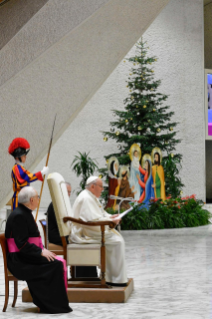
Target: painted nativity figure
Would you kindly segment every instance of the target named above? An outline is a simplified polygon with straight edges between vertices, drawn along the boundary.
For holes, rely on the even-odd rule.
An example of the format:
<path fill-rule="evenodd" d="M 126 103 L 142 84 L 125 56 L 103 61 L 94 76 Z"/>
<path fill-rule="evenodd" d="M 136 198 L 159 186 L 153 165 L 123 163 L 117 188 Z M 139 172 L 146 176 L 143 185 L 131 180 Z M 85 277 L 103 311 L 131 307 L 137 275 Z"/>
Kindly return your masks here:
<path fill-rule="evenodd" d="M 165 179 L 164 172 L 163 168 L 161 164 L 162 158 L 162 154 L 160 149 L 156 147 L 152 151 L 152 160 L 154 161 L 154 165 L 152 167 L 153 186 L 154 190 L 155 198 L 157 199 L 162 198 L 160 199 L 164 200 L 166 199 L 165 190 Z"/>

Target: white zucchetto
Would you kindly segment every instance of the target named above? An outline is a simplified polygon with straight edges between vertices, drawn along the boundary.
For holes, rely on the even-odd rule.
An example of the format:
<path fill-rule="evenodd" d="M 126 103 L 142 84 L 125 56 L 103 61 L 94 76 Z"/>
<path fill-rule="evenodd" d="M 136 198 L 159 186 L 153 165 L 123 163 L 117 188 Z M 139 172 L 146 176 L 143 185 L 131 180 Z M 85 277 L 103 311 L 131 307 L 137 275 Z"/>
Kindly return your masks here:
<path fill-rule="evenodd" d="M 96 176 L 91 176 L 87 179 L 86 184 L 87 185 L 88 185 L 98 179 L 98 177 Z"/>

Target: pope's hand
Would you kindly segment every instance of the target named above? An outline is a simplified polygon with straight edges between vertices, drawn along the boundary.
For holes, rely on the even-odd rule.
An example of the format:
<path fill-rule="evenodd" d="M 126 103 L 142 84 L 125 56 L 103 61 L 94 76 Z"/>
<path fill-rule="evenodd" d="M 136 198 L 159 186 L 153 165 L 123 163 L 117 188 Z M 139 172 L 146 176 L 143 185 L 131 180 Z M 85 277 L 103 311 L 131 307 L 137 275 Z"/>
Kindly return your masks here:
<path fill-rule="evenodd" d="M 44 166 L 42 170 L 41 171 L 41 172 L 43 176 L 48 174 L 49 170 L 49 167 Z"/>
<path fill-rule="evenodd" d="M 51 262 L 49 261 L 54 261 L 56 254 L 55 254 L 52 252 L 44 248 L 42 251 L 41 255 L 46 258 L 47 258 L 48 261 Z"/>
<path fill-rule="evenodd" d="M 118 215 L 120 214 L 116 214 L 111 216 L 112 221 L 116 224 L 119 224 L 121 220 L 121 218 L 115 219 L 120 216 Z"/>

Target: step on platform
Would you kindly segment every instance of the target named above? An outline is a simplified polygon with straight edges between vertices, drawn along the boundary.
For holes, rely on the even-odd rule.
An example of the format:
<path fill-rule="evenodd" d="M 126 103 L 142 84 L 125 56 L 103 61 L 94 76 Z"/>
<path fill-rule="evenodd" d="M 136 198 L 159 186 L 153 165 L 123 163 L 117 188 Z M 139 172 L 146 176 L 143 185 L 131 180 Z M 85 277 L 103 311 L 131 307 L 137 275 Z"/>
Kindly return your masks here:
<path fill-rule="evenodd" d="M 127 287 L 112 287 L 111 289 L 103 288 L 68 288 L 68 298 L 70 303 L 122 303 L 127 302 L 128 299 L 132 292 L 134 288 L 134 283 L 132 278 L 130 278 Z M 27 287 L 22 290 L 22 302 L 32 302 L 32 298 L 30 293 L 28 287 Z M 76 283 L 78 282 L 73 282 Z"/>

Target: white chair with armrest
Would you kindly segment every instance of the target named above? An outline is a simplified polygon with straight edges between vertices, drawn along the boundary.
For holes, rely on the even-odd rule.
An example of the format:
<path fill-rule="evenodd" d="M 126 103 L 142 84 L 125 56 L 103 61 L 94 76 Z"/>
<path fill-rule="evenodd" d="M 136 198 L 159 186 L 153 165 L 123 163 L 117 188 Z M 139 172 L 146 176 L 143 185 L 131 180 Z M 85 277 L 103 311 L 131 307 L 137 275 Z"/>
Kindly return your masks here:
<path fill-rule="evenodd" d="M 64 178 L 58 173 L 52 173 L 48 175 L 47 180 L 52 200 L 57 222 L 59 231 L 61 238 L 63 246 L 64 252 L 64 258 L 69 266 L 99 266 L 101 270 L 101 279 L 95 282 L 93 281 L 89 283 L 82 282 L 80 283 L 73 282 L 74 281 L 85 281 L 85 279 L 79 278 L 75 278 L 72 271 L 72 280 L 71 278 L 72 283 L 68 283 L 68 286 L 74 288 L 74 287 L 91 288 L 111 288 L 105 281 L 105 261 L 106 263 L 105 254 L 105 225 L 113 228 L 117 225 L 111 221 L 87 222 L 81 221 L 83 220 L 73 218 L 71 206 Z M 101 229 L 101 244 L 79 244 L 73 243 L 67 244 L 66 237 L 70 235 L 71 229 L 71 222 L 87 226 L 99 226 Z"/>

